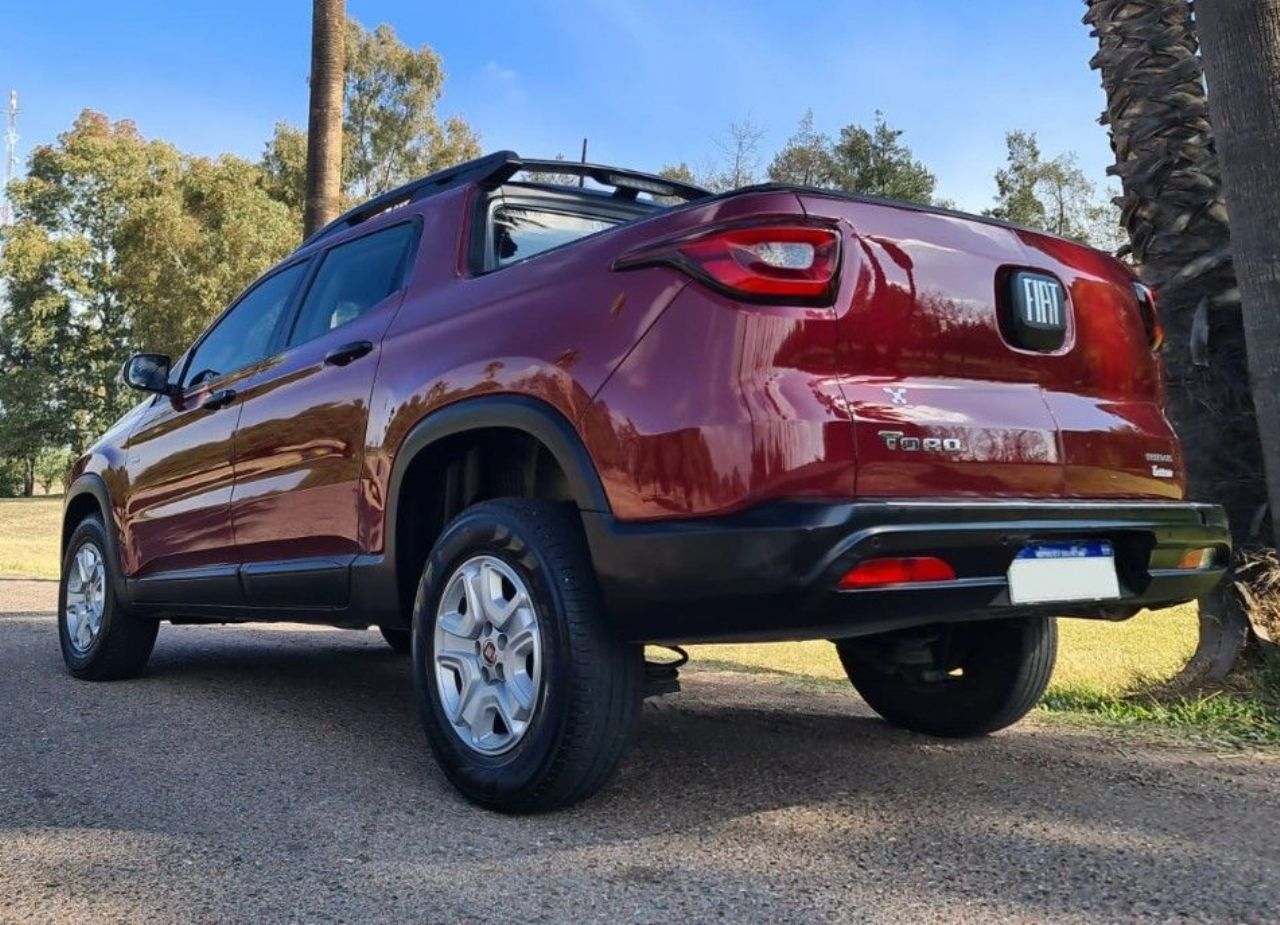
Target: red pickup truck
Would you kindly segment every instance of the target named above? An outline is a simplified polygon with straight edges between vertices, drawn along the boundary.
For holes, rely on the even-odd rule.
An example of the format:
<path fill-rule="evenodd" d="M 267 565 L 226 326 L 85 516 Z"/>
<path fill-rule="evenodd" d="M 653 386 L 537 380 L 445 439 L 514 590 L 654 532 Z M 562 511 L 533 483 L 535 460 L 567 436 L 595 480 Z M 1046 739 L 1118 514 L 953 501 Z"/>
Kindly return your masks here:
<path fill-rule="evenodd" d="M 739 640 L 832 639 L 855 688 L 890 723 L 946 737 L 984 734 L 1017 721 L 1042 695 L 1055 659 L 1057 615 L 1123 620 L 1143 607 L 1193 600 L 1219 581 L 1231 553 L 1223 510 L 1185 501 L 1180 447 L 1163 411 L 1154 296 L 1114 259 L 1075 243 L 971 215 L 826 191 L 765 184 L 718 195 L 659 177 L 609 167 L 530 161 L 502 151 L 391 191 L 341 216 L 251 286 L 179 359 L 142 353 L 125 364 L 124 380 L 148 395 L 75 464 L 67 492 L 59 621 L 62 652 L 73 675 L 96 680 L 135 676 L 147 662 L 160 622 L 295 620 L 380 630 L 394 648 L 409 653 L 428 740 L 449 778 L 476 803 L 524 812 L 570 804 L 603 785 L 627 748 L 643 695 L 671 682 L 645 666 L 643 645 Z M 546 172 L 580 174 L 576 187 L 538 181 Z"/>

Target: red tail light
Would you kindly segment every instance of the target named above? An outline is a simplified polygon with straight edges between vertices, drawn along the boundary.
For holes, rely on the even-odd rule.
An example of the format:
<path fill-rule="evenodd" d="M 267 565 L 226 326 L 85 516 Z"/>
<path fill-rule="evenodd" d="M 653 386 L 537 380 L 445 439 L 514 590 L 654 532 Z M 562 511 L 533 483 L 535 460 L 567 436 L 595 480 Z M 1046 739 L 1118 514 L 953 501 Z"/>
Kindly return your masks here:
<path fill-rule="evenodd" d="M 675 266 L 701 281 L 742 301 L 778 303 L 831 304 L 839 265 L 839 234 L 831 227 L 792 220 L 725 227 L 666 242 L 624 255 L 615 262 L 615 270 L 662 264 Z"/>
<path fill-rule="evenodd" d="M 955 580 L 956 576 L 953 568 L 944 560 L 935 557 L 869 558 L 851 569 L 841 579 L 839 587 L 843 589 L 860 589 L 886 585 Z"/>
<path fill-rule="evenodd" d="M 1164 344 L 1165 334 L 1158 315 L 1156 300 L 1156 291 L 1140 283 L 1134 283 L 1134 289 L 1138 302 L 1143 322 L 1148 338 L 1149 346 L 1152 352 L 1159 352 Z"/>

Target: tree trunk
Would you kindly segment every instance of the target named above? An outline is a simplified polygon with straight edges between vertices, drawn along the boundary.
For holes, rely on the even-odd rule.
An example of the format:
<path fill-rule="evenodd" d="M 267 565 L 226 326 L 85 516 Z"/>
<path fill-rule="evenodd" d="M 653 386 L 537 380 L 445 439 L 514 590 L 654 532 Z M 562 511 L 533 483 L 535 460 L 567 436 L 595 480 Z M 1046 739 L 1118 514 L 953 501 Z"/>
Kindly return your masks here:
<path fill-rule="evenodd" d="M 1190 5 L 1186 0 L 1088 0 L 1085 20 L 1100 44 L 1090 66 L 1100 71 L 1108 105 L 1100 121 L 1109 126 L 1116 163 L 1108 170 L 1122 181 L 1121 216 L 1140 276 L 1159 291 L 1160 311 L 1168 339 L 1164 354 L 1169 415 L 1182 440 L 1190 497 L 1224 503 L 1237 547 L 1270 539 L 1260 441 L 1249 385 L 1246 349 L 1227 213 Z M 1235 594 L 1229 591 L 1202 601 L 1199 649 L 1192 663 L 1193 671 L 1212 664 L 1211 676 L 1218 676 L 1239 650 L 1238 640 L 1247 639 L 1248 619 Z"/>
<path fill-rule="evenodd" d="M 341 179 L 345 21 L 344 0 L 313 0 L 313 22 L 304 227 L 304 237 L 310 235 L 338 216 L 340 203 Z"/>
<path fill-rule="evenodd" d="M 29 458 L 24 461 L 24 474 L 23 497 L 30 498 L 34 496 L 35 474 L 35 462 L 34 458 Z"/>
<path fill-rule="evenodd" d="M 1276 171 L 1275 157 L 1280 148 L 1280 0 L 1252 0 L 1248 3 L 1225 0 L 1201 0 L 1195 10 L 1213 108 L 1213 125 L 1221 159 L 1226 199 L 1231 211 L 1233 256 L 1243 299 L 1243 317 L 1251 385 L 1258 430 L 1272 437 L 1261 444 L 1271 511 L 1280 510 L 1280 230 L 1275 221 L 1280 212 L 1280 172 Z"/>

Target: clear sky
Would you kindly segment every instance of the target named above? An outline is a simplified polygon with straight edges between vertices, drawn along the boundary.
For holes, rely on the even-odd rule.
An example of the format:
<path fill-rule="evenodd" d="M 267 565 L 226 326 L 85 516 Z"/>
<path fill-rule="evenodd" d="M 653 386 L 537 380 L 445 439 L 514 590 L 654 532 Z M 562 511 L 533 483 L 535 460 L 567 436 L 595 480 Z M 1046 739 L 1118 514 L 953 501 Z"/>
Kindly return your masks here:
<path fill-rule="evenodd" d="M 430 44 L 442 57 L 448 74 L 441 113 L 462 115 L 479 131 L 484 149 L 510 148 L 528 156 L 576 155 L 582 136 L 590 138 L 590 160 L 654 170 L 669 162 L 708 163 L 727 122 L 749 118 L 766 129 L 765 152 L 779 148 L 805 110 L 812 107 L 818 128 L 832 134 L 850 122 L 869 124 L 879 108 L 938 177 L 938 193 L 973 211 L 990 205 L 1007 129 L 1035 130 L 1047 156 L 1073 149 L 1092 180 L 1103 184 L 1110 155 L 1106 133 L 1095 121 L 1103 103 L 1080 0 L 542 0 L 463 2 L 436 0 L 348 0 L 348 12 L 369 26 L 386 21 L 410 44 Z M 142 131 L 201 155 L 229 151 L 257 158 L 277 119 L 305 125 L 310 2 L 291 0 L 2 0 L 0 26 L 0 89 L 20 91 L 20 156 L 64 130 L 83 107 L 136 121 Z"/>

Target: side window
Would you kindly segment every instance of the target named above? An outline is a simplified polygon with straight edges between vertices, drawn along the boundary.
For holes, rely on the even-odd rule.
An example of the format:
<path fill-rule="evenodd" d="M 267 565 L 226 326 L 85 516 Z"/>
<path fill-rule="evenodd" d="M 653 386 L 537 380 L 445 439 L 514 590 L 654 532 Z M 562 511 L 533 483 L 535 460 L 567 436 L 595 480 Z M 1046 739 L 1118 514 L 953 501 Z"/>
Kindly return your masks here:
<path fill-rule="evenodd" d="M 187 366 L 184 385 L 188 388 L 240 370 L 264 358 L 269 350 L 272 336 L 286 307 L 304 274 L 307 264 L 303 262 L 276 273 L 260 283 L 243 297 L 216 325 L 197 346 Z"/>
<path fill-rule="evenodd" d="M 615 226 L 620 221 L 603 217 L 574 214 L 524 206 L 499 205 L 493 212 L 493 235 L 492 266 L 498 268 L 541 252 Z"/>
<path fill-rule="evenodd" d="M 408 267 L 409 250 L 416 233 L 414 224 L 400 224 L 334 247 L 325 255 L 300 311 L 289 340 L 291 346 L 309 341 L 358 318 L 401 286 Z"/>

